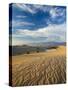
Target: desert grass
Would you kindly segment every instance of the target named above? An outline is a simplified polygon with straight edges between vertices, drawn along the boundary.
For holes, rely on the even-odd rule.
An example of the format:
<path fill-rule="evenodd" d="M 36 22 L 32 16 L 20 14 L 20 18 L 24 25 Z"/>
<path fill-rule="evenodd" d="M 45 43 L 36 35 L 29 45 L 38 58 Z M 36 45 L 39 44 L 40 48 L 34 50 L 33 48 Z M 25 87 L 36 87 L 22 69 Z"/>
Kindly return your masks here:
<path fill-rule="evenodd" d="M 12 56 L 12 86 L 22 86 L 37 85 L 42 85 L 55 84 L 66 83 L 66 48 L 63 46 L 58 46 L 60 47 L 55 50 L 51 50 L 46 52 L 42 52 L 29 54 L 22 55 Z"/>

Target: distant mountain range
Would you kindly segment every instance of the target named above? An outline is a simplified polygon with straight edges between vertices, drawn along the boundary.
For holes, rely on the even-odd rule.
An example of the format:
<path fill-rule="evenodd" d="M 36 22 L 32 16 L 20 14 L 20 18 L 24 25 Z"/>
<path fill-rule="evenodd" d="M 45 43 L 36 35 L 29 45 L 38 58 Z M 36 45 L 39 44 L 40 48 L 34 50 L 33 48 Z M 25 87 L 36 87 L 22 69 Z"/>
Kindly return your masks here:
<path fill-rule="evenodd" d="M 48 47 L 61 45 L 66 45 L 66 42 L 41 42 L 37 43 L 31 43 L 20 45 L 16 45 L 16 46 L 29 47 Z"/>
<path fill-rule="evenodd" d="M 40 43 L 31 43 L 27 45 L 23 45 L 26 46 L 42 46 L 44 47 L 47 46 L 45 47 L 50 46 L 55 46 L 62 45 L 66 45 L 66 42 L 44 42 Z"/>

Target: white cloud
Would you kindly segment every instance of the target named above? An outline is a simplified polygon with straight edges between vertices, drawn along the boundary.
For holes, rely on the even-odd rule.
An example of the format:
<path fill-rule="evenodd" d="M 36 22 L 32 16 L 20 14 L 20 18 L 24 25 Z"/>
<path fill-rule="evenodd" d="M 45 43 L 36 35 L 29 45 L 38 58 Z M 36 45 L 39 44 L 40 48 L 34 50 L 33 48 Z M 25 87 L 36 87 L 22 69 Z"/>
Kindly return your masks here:
<path fill-rule="evenodd" d="M 26 4 L 19 4 L 15 3 L 17 4 L 12 5 L 15 6 L 26 12 L 28 11 L 29 12 L 33 14 L 37 12 L 33 9 L 29 7 L 31 6 L 27 6 Z"/>
<path fill-rule="evenodd" d="M 49 26 L 45 28 L 39 29 L 35 31 L 31 30 L 33 31 L 27 30 L 23 30 L 21 29 L 17 30 L 16 34 L 12 34 L 12 44 L 15 45 L 20 45 L 34 42 L 37 42 L 36 39 L 38 40 L 41 38 L 43 38 L 42 41 L 40 40 L 40 42 L 43 42 L 43 41 L 48 42 L 54 41 L 59 42 L 65 42 L 66 40 L 66 24 L 64 23 L 65 24 L 57 25 L 49 25 Z M 34 41 L 33 41 L 28 38 L 28 41 L 26 37 L 32 37 Z M 25 38 L 25 39 L 24 40 L 24 38 Z"/>
<path fill-rule="evenodd" d="M 18 15 L 15 17 L 20 18 L 26 18 L 28 16 Z"/>
<path fill-rule="evenodd" d="M 65 24 L 57 25 L 49 25 L 48 27 L 34 31 L 32 30 L 33 31 L 27 30 L 21 30 L 21 29 L 16 31 L 18 31 L 18 34 L 27 36 L 36 37 L 47 37 L 51 39 L 52 38 L 58 38 L 58 37 L 62 39 L 63 37 L 64 39 L 62 40 L 65 40 L 66 34 L 66 24 L 64 23 Z"/>
<path fill-rule="evenodd" d="M 53 18 L 54 18 L 58 15 L 57 14 L 55 9 L 52 9 L 51 8 L 50 13 L 52 17 Z"/>
<path fill-rule="evenodd" d="M 12 34 L 11 36 L 10 34 L 9 44 L 13 46 L 17 45 L 21 45 L 30 43 L 30 41 L 28 40 L 23 40 L 23 37 L 22 35 L 16 34 Z M 22 39 L 20 39 L 21 37 Z"/>
<path fill-rule="evenodd" d="M 62 8 L 54 7 L 56 8 L 51 8 L 50 13 L 52 18 L 56 18 L 58 16 L 64 16 L 62 17 L 66 16 L 64 15 L 66 10 L 64 9 L 60 9 Z"/>
<path fill-rule="evenodd" d="M 16 38 L 11 38 L 13 39 L 12 42 L 13 47 L 15 45 L 19 45 L 28 44 L 30 42 L 26 41 Z"/>
<path fill-rule="evenodd" d="M 35 24 L 33 23 L 22 21 L 14 21 L 13 19 L 12 23 L 12 27 L 20 26 L 24 26 L 33 25 Z"/>
<path fill-rule="evenodd" d="M 37 13 L 38 10 L 41 10 L 45 12 L 47 11 L 51 11 L 49 10 L 53 7 L 51 6 L 46 6 L 37 4 L 29 5 L 31 4 L 25 5 L 27 4 L 21 4 L 17 3 L 12 6 L 19 8 L 24 11 L 27 12 L 27 11 L 33 14 Z"/>

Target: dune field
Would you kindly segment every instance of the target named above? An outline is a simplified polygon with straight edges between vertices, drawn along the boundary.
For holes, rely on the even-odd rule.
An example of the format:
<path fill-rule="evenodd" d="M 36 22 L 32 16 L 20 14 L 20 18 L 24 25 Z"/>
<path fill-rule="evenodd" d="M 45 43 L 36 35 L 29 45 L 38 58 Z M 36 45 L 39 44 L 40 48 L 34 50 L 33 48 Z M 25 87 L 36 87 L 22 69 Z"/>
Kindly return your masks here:
<path fill-rule="evenodd" d="M 12 56 L 12 86 L 22 86 L 37 85 L 44 85 L 42 84 L 46 85 L 51 84 L 55 84 L 66 83 L 66 47 L 64 46 L 60 46 L 56 49 L 52 49 L 45 52 L 41 52 L 35 53 L 37 52 L 28 54 L 20 55 Z"/>

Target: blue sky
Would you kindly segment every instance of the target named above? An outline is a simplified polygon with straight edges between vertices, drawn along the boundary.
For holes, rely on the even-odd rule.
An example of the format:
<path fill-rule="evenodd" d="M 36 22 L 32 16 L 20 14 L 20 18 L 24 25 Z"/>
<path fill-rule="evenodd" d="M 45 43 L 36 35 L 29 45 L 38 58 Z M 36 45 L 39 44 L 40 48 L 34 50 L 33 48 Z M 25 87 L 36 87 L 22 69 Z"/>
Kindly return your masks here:
<path fill-rule="evenodd" d="M 12 6 L 12 21 L 10 18 L 10 28 L 11 28 L 12 26 L 12 29 L 12 30 L 11 29 L 9 31 L 10 33 L 10 37 L 12 36 L 12 41 L 12 45 L 19 45 L 32 43 L 45 42 L 65 42 L 66 40 L 66 7 L 64 6 L 53 6 L 45 5 L 29 4 L 23 4 L 15 3 L 17 4 L 13 4 L 9 7 L 11 8 Z M 11 45 L 11 41 L 10 39 L 10 43 Z M 12 25 L 11 27 L 11 22 L 12 24 Z M 12 32 L 12 34 L 11 36 L 11 32 Z"/>

